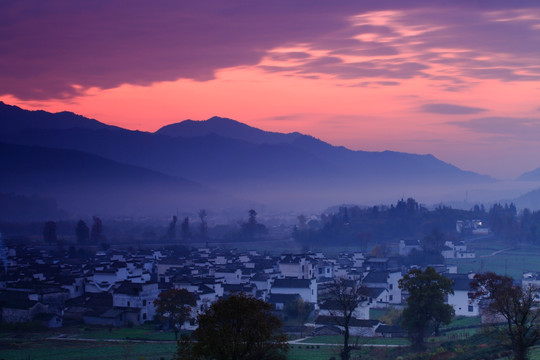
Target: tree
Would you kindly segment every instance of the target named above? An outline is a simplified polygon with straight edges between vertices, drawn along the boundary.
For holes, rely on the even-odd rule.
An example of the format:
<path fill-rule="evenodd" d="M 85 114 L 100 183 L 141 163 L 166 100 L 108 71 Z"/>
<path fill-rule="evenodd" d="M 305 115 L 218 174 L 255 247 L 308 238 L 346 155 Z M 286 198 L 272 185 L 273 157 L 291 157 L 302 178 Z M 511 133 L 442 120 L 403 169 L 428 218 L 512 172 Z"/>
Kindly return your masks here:
<path fill-rule="evenodd" d="M 336 278 L 330 288 L 328 301 L 332 303 L 329 307 L 331 308 L 330 313 L 337 325 L 343 328 L 344 333 L 343 346 L 340 356 L 342 360 L 346 360 L 350 359 L 351 352 L 352 348 L 349 342 L 350 336 L 350 324 L 353 319 L 354 313 L 358 306 L 360 306 L 362 302 L 367 301 L 367 291 L 366 289 L 359 280 L 349 280 L 345 278 Z"/>
<path fill-rule="evenodd" d="M 166 320 L 175 333 L 175 339 L 178 340 L 178 334 L 182 326 L 191 313 L 191 306 L 196 306 L 196 301 L 194 295 L 185 289 L 176 289 L 174 288 L 167 291 L 160 293 L 158 297 L 154 302 L 154 306 L 156 307 L 156 313 L 160 316 L 162 320 Z"/>
<path fill-rule="evenodd" d="M 476 274 L 471 283 L 471 288 L 475 291 L 471 294 L 471 298 L 480 301 L 486 314 L 500 319 L 504 321 L 505 325 L 501 327 L 494 326 L 495 333 L 502 335 L 502 339 L 509 340 L 509 346 L 513 352 L 515 360 L 523 360 L 528 358 L 529 349 L 539 343 L 540 339 L 540 310 L 535 302 L 536 289 L 530 286 L 523 288 L 513 283 L 513 279 L 509 277 L 498 275 L 492 272 L 480 274 Z"/>
<path fill-rule="evenodd" d="M 48 221 L 44 223 L 43 234 L 44 241 L 50 244 L 51 244 L 57 241 L 57 227 L 56 222 L 52 221 Z"/>
<path fill-rule="evenodd" d="M 307 302 L 300 298 L 293 300 L 289 301 L 284 304 L 284 311 L 287 316 L 294 319 L 298 320 L 300 324 L 304 324 L 307 319 L 312 311 L 313 311 L 314 307 L 311 303 Z"/>
<path fill-rule="evenodd" d="M 178 219 L 177 216 L 173 216 L 173 217 L 169 225 L 166 236 L 167 240 L 172 240 L 176 238 L 176 224 Z"/>
<path fill-rule="evenodd" d="M 102 221 L 99 217 L 95 216 L 93 216 L 93 223 L 91 228 L 90 237 L 91 241 L 95 243 L 101 242 L 105 241 L 105 237 L 103 233 L 103 226 Z"/>
<path fill-rule="evenodd" d="M 299 221 L 298 228 L 299 230 L 303 231 L 307 229 L 307 218 L 305 215 L 301 214 L 297 216 L 298 223 Z"/>
<path fill-rule="evenodd" d="M 445 297 L 449 294 L 453 294 L 453 281 L 437 273 L 435 269 L 431 267 L 427 267 L 425 271 L 414 269 L 410 271 L 399 281 L 400 288 L 408 292 L 407 305 L 403 312 L 402 324 L 408 331 L 410 339 L 413 344 L 413 348 L 418 349 L 424 348 L 424 340 L 430 325 L 435 331 L 437 335 L 440 323 L 449 324 L 454 313 L 453 307 L 445 303 Z"/>
<path fill-rule="evenodd" d="M 265 225 L 258 223 L 256 219 L 257 213 L 255 210 L 252 209 L 248 211 L 249 216 L 248 221 L 241 224 L 242 235 L 246 237 L 251 237 L 259 235 L 266 234 L 268 231 Z"/>
<path fill-rule="evenodd" d="M 89 242 L 90 234 L 90 230 L 89 228 L 83 220 L 79 220 L 77 224 L 75 229 L 77 241 L 79 243 L 87 243 Z"/>
<path fill-rule="evenodd" d="M 208 236 L 208 225 L 206 220 L 207 214 L 205 210 L 203 209 L 201 210 L 200 210 L 198 214 L 201 222 L 200 225 L 200 236 L 202 239 L 206 239 Z"/>
<path fill-rule="evenodd" d="M 189 221 L 189 217 L 185 217 L 181 225 L 181 227 L 182 239 L 185 241 L 192 237 L 191 233 Z"/>
<path fill-rule="evenodd" d="M 195 342 L 193 346 L 194 357 L 219 360 L 248 360 L 271 359 L 285 359 L 285 353 L 288 349 L 285 336 L 280 332 L 281 326 L 281 321 L 271 313 L 272 308 L 270 304 L 246 295 L 239 293 L 217 301 L 209 308 L 207 312 L 198 316 L 199 327 L 195 330 L 194 335 Z"/>

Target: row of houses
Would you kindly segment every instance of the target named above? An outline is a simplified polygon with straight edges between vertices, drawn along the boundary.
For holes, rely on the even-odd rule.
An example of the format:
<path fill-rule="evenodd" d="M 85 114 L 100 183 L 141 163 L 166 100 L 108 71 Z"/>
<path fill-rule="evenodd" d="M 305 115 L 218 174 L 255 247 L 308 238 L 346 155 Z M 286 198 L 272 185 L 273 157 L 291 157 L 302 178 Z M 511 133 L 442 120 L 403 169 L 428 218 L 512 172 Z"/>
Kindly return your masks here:
<path fill-rule="evenodd" d="M 99 252 L 89 258 L 57 257 L 46 250 L 20 247 L 8 250 L 7 272 L 0 276 L 1 322 L 40 321 L 50 327 L 62 326 L 64 322 L 80 321 L 88 324 L 121 326 L 154 320 L 156 313 L 154 301 L 161 292 L 172 288 L 185 289 L 194 294 L 196 298 L 193 314 L 206 310 L 214 302 L 235 292 L 242 292 L 271 303 L 277 311 L 283 310 L 287 303 L 301 301 L 312 305 L 314 310 L 312 326 L 321 331 L 332 331 L 328 320 L 335 306 L 328 295 L 337 278 L 361 283 L 366 289 L 362 300 L 354 314 L 355 324 L 359 325 L 357 334 L 375 334 L 375 330 L 384 324 L 369 319 L 370 308 L 403 307 L 404 295 L 399 287 L 399 281 L 408 269 L 401 268 L 395 259 L 370 257 L 359 252 L 343 253 L 333 259 L 320 253 L 286 254 L 279 256 L 264 255 L 256 251 L 243 251 L 203 248 L 181 253 L 173 249 Z M 438 270 L 455 280 L 455 294 L 448 297 L 448 303 L 454 306 L 457 315 L 478 316 L 479 308 L 468 299 L 468 275 L 452 274 L 446 266 L 440 266 Z M 188 328 L 197 327 L 192 319 L 184 325 Z"/>
<path fill-rule="evenodd" d="M 467 245 L 462 241 L 445 241 L 444 245 L 441 251 L 441 254 L 444 259 L 456 259 L 475 258 L 476 256 L 475 252 L 467 249 Z M 399 245 L 399 256 L 407 256 L 413 251 L 420 251 L 422 247 L 419 240 L 415 239 L 401 239 Z"/>

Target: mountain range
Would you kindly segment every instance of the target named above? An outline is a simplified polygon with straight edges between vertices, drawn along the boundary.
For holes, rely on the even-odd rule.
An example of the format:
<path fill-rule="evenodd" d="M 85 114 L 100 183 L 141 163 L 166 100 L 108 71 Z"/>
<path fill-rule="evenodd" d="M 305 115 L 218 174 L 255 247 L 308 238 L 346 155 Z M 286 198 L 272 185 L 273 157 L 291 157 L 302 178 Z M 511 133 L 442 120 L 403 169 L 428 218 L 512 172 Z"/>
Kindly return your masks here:
<path fill-rule="evenodd" d="M 393 201 L 403 196 L 411 196 L 426 201 L 439 202 L 450 193 L 462 193 L 468 189 L 496 182 L 492 178 L 457 168 L 432 156 L 387 151 L 379 152 L 354 151 L 296 132 L 286 134 L 261 130 L 227 118 L 214 117 L 204 121 L 187 120 L 165 126 L 153 133 L 129 130 L 109 125 L 68 112 L 54 113 L 26 110 L 0 102 L 0 148 L 3 164 L 1 185 L 5 192 L 54 196 L 62 208 L 76 212 L 99 213 L 105 210 L 111 213 L 170 213 L 172 208 L 232 207 L 255 206 L 296 209 L 316 209 L 339 203 L 367 203 Z"/>

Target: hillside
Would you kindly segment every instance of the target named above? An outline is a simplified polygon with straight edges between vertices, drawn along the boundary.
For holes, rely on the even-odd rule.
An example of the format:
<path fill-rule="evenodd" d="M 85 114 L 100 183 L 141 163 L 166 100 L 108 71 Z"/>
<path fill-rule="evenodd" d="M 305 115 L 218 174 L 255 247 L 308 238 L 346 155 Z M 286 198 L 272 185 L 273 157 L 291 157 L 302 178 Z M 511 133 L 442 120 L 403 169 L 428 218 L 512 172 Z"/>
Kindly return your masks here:
<path fill-rule="evenodd" d="M 223 203 L 222 195 L 196 183 L 138 167 L 119 163 L 107 159 L 77 151 L 0 143 L 0 163 L 2 163 L 2 175 L 0 179 L 0 187 L 6 192 L 30 195 L 36 194 L 56 199 L 60 207 L 78 213 L 90 214 L 121 215 L 170 214 L 176 212 L 177 208 L 196 208 L 208 206 L 210 202 L 214 203 Z"/>
<path fill-rule="evenodd" d="M 275 206 L 300 208 L 313 207 L 322 208 L 336 203 L 353 202 L 393 201 L 405 194 L 427 201 L 438 202 L 451 193 L 462 192 L 471 187 L 493 182 L 491 178 L 462 170 L 431 155 L 421 155 L 387 151 L 379 152 L 353 151 L 343 147 L 336 147 L 310 136 L 297 133 L 284 134 L 264 131 L 233 120 L 215 117 L 205 121 L 187 121 L 167 126 L 154 133 L 127 130 L 85 120 L 72 113 L 45 114 L 56 121 L 77 124 L 92 124 L 96 126 L 34 126 L 14 131 L 4 131 L 4 127 L 12 129 L 22 116 L 27 123 L 37 122 L 34 117 L 44 117 L 44 113 L 21 110 L 7 112 L 4 105 L 0 110 L 0 117 L 6 125 L 0 129 L 0 141 L 16 144 L 77 150 L 119 162 L 145 168 L 165 174 L 192 180 L 234 196 Z"/>

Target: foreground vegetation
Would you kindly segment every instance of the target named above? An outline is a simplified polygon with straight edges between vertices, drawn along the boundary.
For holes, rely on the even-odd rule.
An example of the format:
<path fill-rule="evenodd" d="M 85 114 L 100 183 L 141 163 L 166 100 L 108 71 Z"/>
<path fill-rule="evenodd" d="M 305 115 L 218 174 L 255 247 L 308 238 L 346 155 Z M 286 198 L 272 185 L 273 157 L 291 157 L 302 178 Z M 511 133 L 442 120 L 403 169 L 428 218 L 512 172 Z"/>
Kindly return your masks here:
<path fill-rule="evenodd" d="M 33 359 L 48 360 L 64 359 L 87 360 L 97 359 L 110 360 L 142 359 L 149 360 L 172 359 L 176 349 L 173 332 L 156 330 L 152 324 L 137 327 L 116 329 L 97 327 L 67 327 L 60 330 L 50 330 L 35 332 L 17 331 L 0 331 L 0 358 L 7 360 L 29 360 Z M 440 337 L 427 339 L 427 349 L 421 353 L 413 353 L 408 346 L 408 340 L 400 338 L 391 339 L 377 338 L 352 338 L 350 342 L 356 346 L 351 354 L 351 359 L 375 360 L 380 359 L 395 359 L 400 356 L 405 360 L 419 359 L 450 358 L 457 360 L 488 359 L 507 359 L 508 352 L 496 341 L 485 334 L 482 326 L 465 330 L 461 327 L 479 325 L 478 319 L 457 318 L 449 325 L 441 329 L 444 333 Z M 332 358 L 339 359 L 341 336 L 321 336 L 304 339 L 291 345 L 286 358 L 292 360 L 328 360 Z M 540 359 L 540 349 L 534 349 L 530 354 L 530 359 Z"/>

